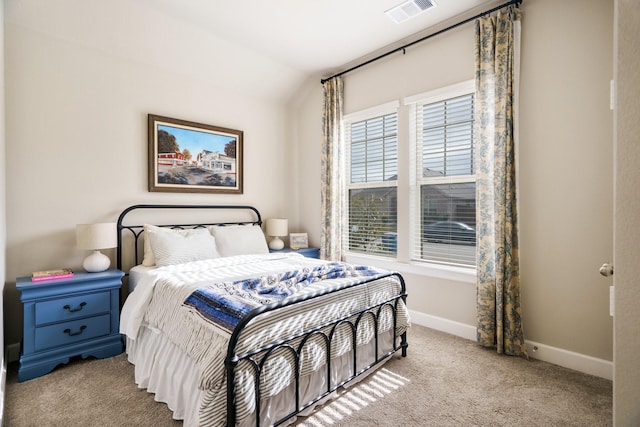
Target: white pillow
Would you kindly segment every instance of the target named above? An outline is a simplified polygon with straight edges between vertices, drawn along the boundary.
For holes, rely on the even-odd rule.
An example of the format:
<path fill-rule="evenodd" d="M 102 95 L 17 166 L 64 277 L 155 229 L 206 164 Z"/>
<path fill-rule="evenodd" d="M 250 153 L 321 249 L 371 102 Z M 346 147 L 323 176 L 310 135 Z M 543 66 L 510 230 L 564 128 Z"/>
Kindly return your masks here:
<path fill-rule="evenodd" d="M 189 230 L 178 229 L 174 229 L 147 224 L 144 224 L 144 241 L 143 258 L 142 265 L 144 266 L 151 267 L 156 265 L 154 254 L 151 248 L 151 245 L 149 237 L 149 231 L 155 231 L 162 232 L 175 233 L 180 234 Z"/>
<path fill-rule="evenodd" d="M 216 246 L 215 238 L 205 228 L 183 230 L 175 229 L 168 229 L 149 225 L 145 225 L 145 253 L 143 264 L 144 266 L 153 261 L 153 265 L 164 266 L 205 259 L 217 258 L 219 255 Z"/>
<path fill-rule="evenodd" d="M 209 229 L 211 233 L 215 238 L 218 251 L 221 256 L 228 256 L 252 254 L 264 254 L 269 252 L 265 236 L 261 228 L 256 225 L 229 225 L 225 226 L 210 226 Z"/>
<path fill-rule="evenodd" d="M 143 258 L 142 265 L 148 267 L 155 266 L 155 258 L 151 247 L 149 235 L 149 230 L 153 230 L 162 229 L 161 227 L 153 226 L 154 225 L 144 224 L 144 241 Z"/>

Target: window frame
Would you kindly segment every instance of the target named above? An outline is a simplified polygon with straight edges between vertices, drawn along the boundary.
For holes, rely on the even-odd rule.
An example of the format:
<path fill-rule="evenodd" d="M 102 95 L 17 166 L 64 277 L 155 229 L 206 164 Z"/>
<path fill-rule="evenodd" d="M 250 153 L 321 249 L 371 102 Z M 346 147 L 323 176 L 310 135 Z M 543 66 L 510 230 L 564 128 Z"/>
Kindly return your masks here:
<path fill-rule="evenodd" d="M 392 114 L 396 114 L 396 121 L 397 133 L 396 138 L 398 147 L 400 143 L 398 134 L 400 133 L 399 109 L 400 105 L 400 101 L 393 101 L 346 115 L 343 118 L 345 165 L 345 174 L 343 220 L 345 225 L 344 230 L 346 230 L 341 237 L 341 243 L 345 254 L 353 254 L 358 256 L 373 257 L 377 257 L 388 260 L 397 260 L 397 251 L 393 254 L 385 255 L 373 252 L 363 252 L 351 250 L 349 246 L 349 234 L 350 200 L 349 196 L 350 190 L 354 190 L 374 188 L 396 188 L 396 200 L 398 189 L 398 176 L 396 173 L 396 179 L 387 181 L 363 182 L 352 183 L 351 180 L 351 139 L 350 132 L 352 124 Z M 400 162 L 396 153 L 396 169 L 399 173 L 400 166 Z M 396 216 L 396 229 L 397 231 L 398 219 Z"/>
<path fill-rule="evenodd" d="M 409 125 L 415 121 L 411 118 L 413 109 L 412 104 L 423 99 L 431 99 L 455 97 L 457 93 L 462 94 L 475 92 L 475 83 L 472 79 L 459 83 L 429 91 L 344 115 L 343 120 L 344 124 L 390 113 L 396 111 L 398 115 L 398 176 L 397 189 L 398 193 L 397 242 L 397 253 L 395 258 L 372 254 L 348 251 L 348 232 L 343 233 L 342 240 L 344 258 L 347 262 L 372 265 L 389 270 L 431 279 L 444 280 L 471 286 L 476 284 L 477 271 L 475 267 L 443 264 L 421 261 L 414 261 L 410 255 L 412 234 L 411 221 L 415 211 L 412 205 L 416 199 L 411 194 L 415 189 L 415 172 L 410 160 L 415 158 L 416 143 L 415 126 Z M 348 195 L 346 185 L 340 190 L 344 193 L 343 218 L 344 224 L 348 224 Z M 342 126 L 343 137 L 346 137 L 347 127 Z M 345 172 L 351 166 L 344 162 Z"/>

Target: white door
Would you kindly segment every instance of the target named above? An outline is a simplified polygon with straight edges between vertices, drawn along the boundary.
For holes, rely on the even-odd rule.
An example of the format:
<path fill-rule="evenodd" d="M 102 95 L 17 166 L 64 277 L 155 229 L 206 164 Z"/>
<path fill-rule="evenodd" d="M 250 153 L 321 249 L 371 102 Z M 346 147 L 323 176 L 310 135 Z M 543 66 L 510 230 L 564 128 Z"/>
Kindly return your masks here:
<path fill-rule="evenodd" d="M 614 45 L 614 77 L 616 89 L 614 119 L 614 263 L 615 314 L 614 319 L 614 379 L 613 383 L 614 413 L 614 423 L 615 427 L 640 426 L 640 190 L 640 71 L 640 9 L 637 0 L 615 0 Z"/>

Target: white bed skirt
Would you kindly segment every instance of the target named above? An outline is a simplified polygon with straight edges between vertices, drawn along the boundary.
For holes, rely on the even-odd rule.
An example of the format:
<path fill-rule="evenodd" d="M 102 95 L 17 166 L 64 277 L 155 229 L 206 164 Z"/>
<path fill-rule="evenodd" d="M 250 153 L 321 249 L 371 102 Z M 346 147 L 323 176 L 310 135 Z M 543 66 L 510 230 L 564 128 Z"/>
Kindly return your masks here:
<path fill-rule="evenodd" d="M 203 392 L 198 388 L 200 373 L 194 362 L 175 345 L 158 332 L 146 327 L 141 327 L 136 341 L 127 337 L 126 348 L 128 361 L 135 365 L 135 382 L 138 386 L 154 394 L 156 401 L 165 403 L 173 413 L 173 419 L 184 420 L 184 426 L 197 426 L 199 406 Z"/>
<path fill-rule="evenodd" d="M 176 420 L 183 420 L 185 427 L 199 426 L 200 403 L 204 394 L 198 387 L 200 376 L 199 369 L 189 356 L 184 353 L 161 333 L 143 325 L 136 340 L 127 339 L 126 346 L 128 361 L 135 366 L 135 383 L 141 388 L 155 395 L 155 401 L 166 403 Z M 261 424 L 268 425 L 293 411 L 296 405 L 291 396 L 295 393 L 293 384 L 261 405 Z M 319 370 L 300 379 L 300 393 L 302 402 L 310 400 L 325 391 L 327 386 L 325 380 L 326 369 Z M 351 374 L 353 362 L 351 351 L 332 360 L 332 385 Z M 374 343 L 370 341 L 367 345 L 358 347 L 358 357 L 357 370 L 361 369 L 373 361 Z M 379 354 L 387 353 L 391 349 L 392 333 L 389 331 L 379 336 Z M 336 397 L 337 393 L 333 393 L 312 407 L 304 411 L 301 415 L 310 415 L 315 406 L 324 403 L 329 399 Z M 244 427 L 255 426 L 255 417 L 247 417 L 240 425 Z M 356 378 L 352 382 L 358 382 L 376 369 L 370 369 L 367 373 Z M 294 416 L 290 422 L 296 421 Z"/>

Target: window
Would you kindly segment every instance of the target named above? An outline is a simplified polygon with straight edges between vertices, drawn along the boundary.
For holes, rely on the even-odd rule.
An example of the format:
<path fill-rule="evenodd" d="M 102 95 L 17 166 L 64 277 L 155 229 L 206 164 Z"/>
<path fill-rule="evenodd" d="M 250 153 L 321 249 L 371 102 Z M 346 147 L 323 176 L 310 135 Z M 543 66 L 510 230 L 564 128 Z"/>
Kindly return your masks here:
<path fill-rule="evenodd" d="M 400 109 L 397 101 L 344 117 L 346 158 L 345 219 L 348 228 L 343 237 L 343 246 L 346 251 L 355 254 L 386 256 L 395 259 L 469 268 L 476 265 L 476 155 L 474 81 L 470 81 L 426 93 L 416 95 L 405 99 L 406 108 Z M 409 220 L 399 229 L 406 234 L 398 237 L 398 221 Z M 399 117 L 404 118 L 400 123 L 408 123 L 408 129 L 398 129 Z M 398 206 L 398 195 L 401 200 L 408 200 L 408 205 Z M 399 151 L 402 159 L 408 159 L 406 164 L 398 164 Z M 398 187 L 398 174 L 401 182 L 408 182 L 408 186 Z M 398 252 L 398 242 L 403 245 Z"/>
<path fill-rule="evenodd" d="M 361 113 L 357 116 L 345 117 L 347 165 L 347 203 L 348 233 L 343 237 L 347 240 L 343 244 L 349 251 L 395 257 L 397 246 L 397 197 L 398 145 L 397 103 L 393 103 L 368 112 Z"/>
<path fill-rule="evenodd" d="M 412 239 L 411 259 L 460 266 L 475 266 L 476 259 L 475 158 L 474 103 L 473 81 L 438 91 L 438 93 L 414 97 L 406 102 L 412 104 L 412 120 L 415 145 L 412 152 L 412 159 L 415 166 L 412 178 Z"/>

